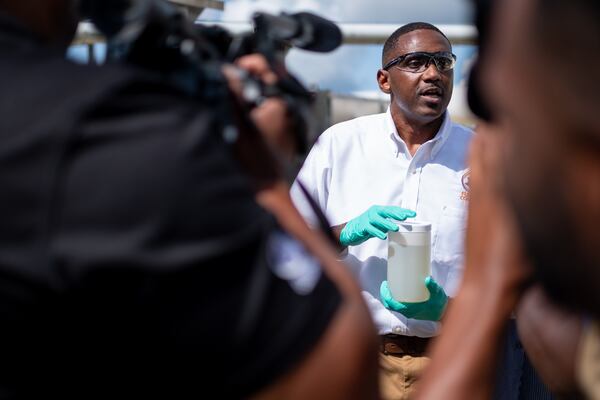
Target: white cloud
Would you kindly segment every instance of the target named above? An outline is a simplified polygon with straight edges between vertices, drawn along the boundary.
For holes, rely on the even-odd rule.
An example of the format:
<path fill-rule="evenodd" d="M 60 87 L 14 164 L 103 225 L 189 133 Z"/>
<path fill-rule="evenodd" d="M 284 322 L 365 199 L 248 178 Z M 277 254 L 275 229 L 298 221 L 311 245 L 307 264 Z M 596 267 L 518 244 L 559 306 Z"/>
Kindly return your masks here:
<path fill-rule="evenodd" d="M 380 66 L 381 46 L 373 45 L 346 45 L 331 53 L 321 54 L 297 50 L 291 51 L 287 59 L 288 68 L 306 84 L 344 93 L 366 90 L 374 91 L 378 89 L 376 82 L 376 72 Z"/>
<path fill-rule="evenodd" d="M 260 11 L 273 13 L 286 12 L 310 11 L 324 15 L 339 14 L 342 2 L 333 1 L 303 0 L 231 0 L 226 3 L 223 15 L 223 20 L 228 21 L 249 21 L 253 12 Z"/>

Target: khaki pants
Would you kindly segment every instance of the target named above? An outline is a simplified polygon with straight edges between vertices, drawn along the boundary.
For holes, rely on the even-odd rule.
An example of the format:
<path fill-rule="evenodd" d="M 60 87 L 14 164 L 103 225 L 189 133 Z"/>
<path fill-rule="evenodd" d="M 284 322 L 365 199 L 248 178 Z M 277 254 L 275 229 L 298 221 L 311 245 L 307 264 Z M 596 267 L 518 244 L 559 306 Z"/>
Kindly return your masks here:
<path fill-rule="evenodd" d="M 576 377 L 583 391 L 589 399 L 600 399 L 600 323 L 597 321 L 586 327 L 582 333 L 579 346 L 579 353 L 576 359 Z"/>
<path fill-rule="evenodd" d="M 429 362 L 429 357 L 415 357 L 407 355 L 388 355 L 380 353 L 379 361 L 380 365 L 379 378 L 381 398 L 385 400 L 404 400 L 409 399 L 414 391 L 414 385 Z"/>

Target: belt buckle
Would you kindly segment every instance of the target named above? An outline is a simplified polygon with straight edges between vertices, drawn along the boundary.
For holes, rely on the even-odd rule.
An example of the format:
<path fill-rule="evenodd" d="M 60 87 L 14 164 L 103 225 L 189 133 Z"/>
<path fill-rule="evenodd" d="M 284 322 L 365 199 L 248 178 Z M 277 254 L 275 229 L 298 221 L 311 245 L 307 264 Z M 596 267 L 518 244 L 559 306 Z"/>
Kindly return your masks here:
<path fill-rule="evenodd" d="M 389 354 L 394 355 L 398 355 L 405 354 L 405 352 L 398 344 L 387 341 L 384 344 L 383 349 L 383 353 L 387 355 Z"/>

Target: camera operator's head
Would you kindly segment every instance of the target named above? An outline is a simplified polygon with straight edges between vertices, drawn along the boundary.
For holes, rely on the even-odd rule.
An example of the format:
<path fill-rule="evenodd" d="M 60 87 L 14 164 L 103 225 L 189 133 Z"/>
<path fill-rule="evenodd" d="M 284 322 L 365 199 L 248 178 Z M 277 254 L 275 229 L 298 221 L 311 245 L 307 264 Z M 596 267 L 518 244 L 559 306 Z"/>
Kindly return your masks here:
<path fill-rule="evenodd" d="M 497 12 L 492 22 L 491 41 L 482 61 L 481 83 L 498 124 L 505 126 L 509 143 L 506 167 L 506 179 L 510 200 L 517 215 L 528 251 L 536 268 L 537 275 L 551 296 L 563 303 L 600 316 L 600 177 L 600 96 L 600 81 L 597 75 L 600 56 L 600 3 L 596 0 L 507 0 L 497 3 Z"/>
<path fill-rule="evenodd" d="M 79 1 L 75 0 L 0 0 L 0 12 L 16 19 L 30 30 L 39 36 L 42 41 L 50 45 L 66 47 L 71 42 L 77 26 L 78 18 L 77 10 Z"/>

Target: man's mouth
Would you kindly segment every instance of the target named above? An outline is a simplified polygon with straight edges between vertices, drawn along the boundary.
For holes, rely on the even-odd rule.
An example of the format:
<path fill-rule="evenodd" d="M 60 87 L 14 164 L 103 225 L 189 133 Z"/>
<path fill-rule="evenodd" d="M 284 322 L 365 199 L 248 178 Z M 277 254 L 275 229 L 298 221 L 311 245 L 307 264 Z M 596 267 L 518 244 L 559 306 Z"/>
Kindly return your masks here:
<path fill-rule="evenodd" d="M 437 87 L 431 87 L 420 91 L 419 95 L 425 98 L 427 101 L 436 102 L 436 103 L 441 101 L 443 96 L 443 91 L 441 88 Z"/>

